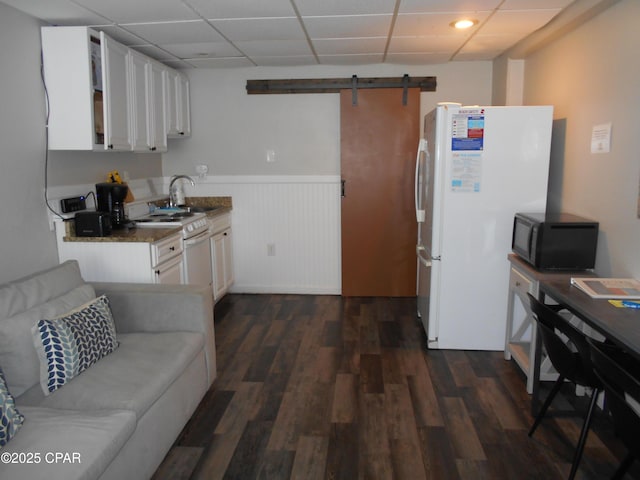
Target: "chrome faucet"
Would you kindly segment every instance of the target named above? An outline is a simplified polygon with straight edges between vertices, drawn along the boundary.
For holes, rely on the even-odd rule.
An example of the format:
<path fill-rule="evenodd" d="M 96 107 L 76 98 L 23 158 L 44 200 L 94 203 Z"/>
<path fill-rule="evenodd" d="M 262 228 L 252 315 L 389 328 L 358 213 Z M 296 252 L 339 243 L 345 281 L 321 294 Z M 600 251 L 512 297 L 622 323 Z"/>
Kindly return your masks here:
<path fill-rule="evenodd" d="M 190 177 L 186 175 L 175 175 L 171 177 L 169 188 L 169 203 L 170 207 L 175 207 L 177 204 L 177 185 L 174 189 L 174 184 L 177 180 L 181 179 L 185 179 L 189 181 L 192 186 L 196 186 L 194 180 Z"/>

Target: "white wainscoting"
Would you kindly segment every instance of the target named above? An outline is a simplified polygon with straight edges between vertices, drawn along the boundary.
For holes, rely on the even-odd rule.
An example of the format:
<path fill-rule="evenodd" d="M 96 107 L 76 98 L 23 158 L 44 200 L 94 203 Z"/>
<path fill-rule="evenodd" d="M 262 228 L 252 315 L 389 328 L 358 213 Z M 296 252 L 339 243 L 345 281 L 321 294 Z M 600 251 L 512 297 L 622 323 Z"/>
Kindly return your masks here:
<path fill-rule="evenodd" d="M 274 293 L 341 294 L 340 176 L 208 176 L 203 179 L 193 177 L 196 181 L 195 188 L 185 183 L 186 196 L 231 196 L 233 204 L 232 218 L 235 282 L 232 291 L 238 293 Z M 273 245 L 275 255 L 268 256 L 269 245 Z M 159 191 L 168 190 L 164 184 Z"/>

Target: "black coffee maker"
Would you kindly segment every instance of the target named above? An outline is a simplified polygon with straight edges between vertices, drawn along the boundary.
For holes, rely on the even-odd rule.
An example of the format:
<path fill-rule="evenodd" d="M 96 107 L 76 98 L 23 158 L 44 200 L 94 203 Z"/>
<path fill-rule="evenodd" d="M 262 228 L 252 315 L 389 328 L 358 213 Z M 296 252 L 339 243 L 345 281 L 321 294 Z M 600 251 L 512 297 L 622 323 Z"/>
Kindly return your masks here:
<path fill-rule="evenodd" d="M 128 185 L 117 183 L 98 183 L 96 185 L 97 210 L 110 213 L 112 228 L 117 229 L 124 228 L 127 221 L 124 209 L 124 201 L 128 192 Z"/>

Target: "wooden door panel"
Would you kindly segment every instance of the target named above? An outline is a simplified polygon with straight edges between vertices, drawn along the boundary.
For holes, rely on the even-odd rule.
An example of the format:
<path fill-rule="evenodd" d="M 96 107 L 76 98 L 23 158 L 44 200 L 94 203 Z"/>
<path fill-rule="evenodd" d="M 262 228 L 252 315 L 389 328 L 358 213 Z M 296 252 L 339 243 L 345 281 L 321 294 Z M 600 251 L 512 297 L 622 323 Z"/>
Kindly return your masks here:
<path fill-rule="evenodd" d="M 414 296 L 416 292 L 416 261 L 415 248 L 417 231 L 414 209 L 413 187 L 416 149 L 419 137 L 419 89 L 409 89 L 406 106 L 402 104 L 402 89 L 372 89 L 358 91 L 357 106 L 352 105 L 351 90 L 341 92 L 341 172 L 345 187 L 345 196 L 342 200 L 342 291 L 344 296 Z"/>

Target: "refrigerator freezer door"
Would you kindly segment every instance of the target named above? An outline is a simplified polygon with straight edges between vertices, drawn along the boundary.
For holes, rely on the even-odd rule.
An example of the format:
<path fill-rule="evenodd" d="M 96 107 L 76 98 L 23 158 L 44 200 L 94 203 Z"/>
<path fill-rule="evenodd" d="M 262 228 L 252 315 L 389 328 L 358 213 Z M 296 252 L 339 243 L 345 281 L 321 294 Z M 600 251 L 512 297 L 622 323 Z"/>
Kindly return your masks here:
<path fill-rule="evenodd" d="M 445 150 L 443 167 L 442 194 L 436 202 L 441 201 L 441 222 L 433 222 L 440 234 L 439 266 L 438 349 L 504 350 L 508 277 L 507 255 L 510 251 L 513 216 L 517 211 L 545 211 L 553 108 L 549 106 L 531 107 L 487 107 L 450 109 L 447 114 L 446 127 L 450 133 L 454 124 L 458 135 L 468 117 L 470 143 L 461 142 L 462 147 L 455 151 L 455 138 L 450 134 L 439 147 Z"/>

